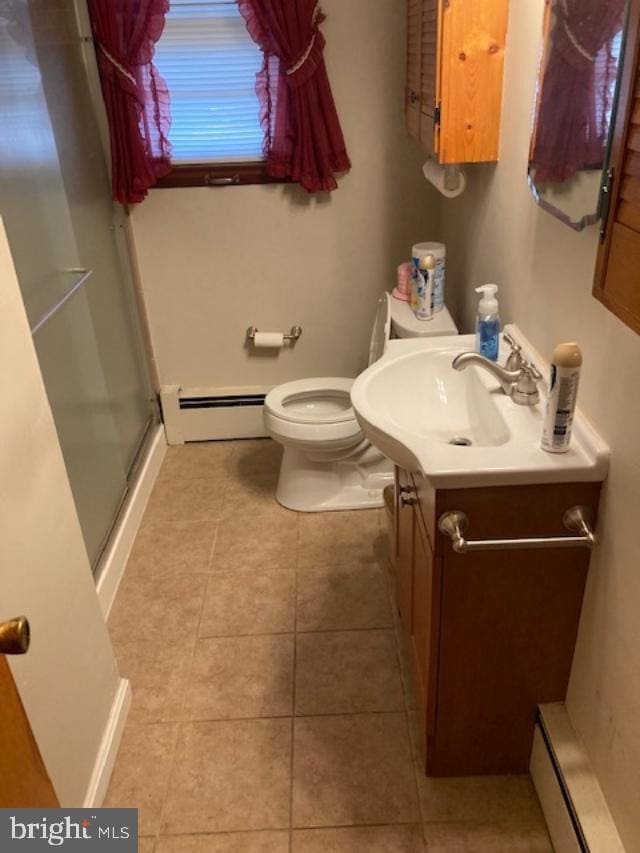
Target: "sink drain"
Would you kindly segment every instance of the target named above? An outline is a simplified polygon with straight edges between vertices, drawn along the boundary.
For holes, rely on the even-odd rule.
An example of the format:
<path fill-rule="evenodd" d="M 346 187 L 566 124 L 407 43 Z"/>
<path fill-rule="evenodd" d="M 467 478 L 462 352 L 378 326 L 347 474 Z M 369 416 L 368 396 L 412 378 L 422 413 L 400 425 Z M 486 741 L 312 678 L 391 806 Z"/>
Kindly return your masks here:
<path fill-rule="evenodd" d="M 454 436 L 448 443 L 455 446 L 471 446 L 472 442 L 469 438 L 462 436 Z"/>

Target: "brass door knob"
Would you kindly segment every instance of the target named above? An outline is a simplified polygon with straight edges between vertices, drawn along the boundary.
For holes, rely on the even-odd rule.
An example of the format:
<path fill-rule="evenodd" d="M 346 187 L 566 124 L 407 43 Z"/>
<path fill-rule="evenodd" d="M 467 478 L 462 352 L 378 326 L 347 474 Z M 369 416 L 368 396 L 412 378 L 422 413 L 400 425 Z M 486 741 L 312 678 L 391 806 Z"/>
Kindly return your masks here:
<path fill-rule="evenodd" d="M 30 644 L 30 628 L 29 623 L 26 617 L 22 616 L 0 623 L 0 654 L 23 654 L 27 652 Z"/>

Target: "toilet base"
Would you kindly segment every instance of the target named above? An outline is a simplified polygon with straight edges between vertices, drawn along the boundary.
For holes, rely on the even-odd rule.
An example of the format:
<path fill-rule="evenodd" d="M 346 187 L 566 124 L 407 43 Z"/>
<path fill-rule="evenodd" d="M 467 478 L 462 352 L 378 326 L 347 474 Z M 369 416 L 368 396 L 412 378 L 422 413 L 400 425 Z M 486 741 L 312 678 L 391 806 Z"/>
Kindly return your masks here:
<path fill-rule="evenodd" d="M 315 462 L 299 449 L 285 445 L 275 499 L 285 508 L 302 512 L 314 512 L 377 508 L 383 506 L 382 489 L 394 480 L 393 463 L 384 457 L 374 464 L 360 465 L 354 462 Z"/>

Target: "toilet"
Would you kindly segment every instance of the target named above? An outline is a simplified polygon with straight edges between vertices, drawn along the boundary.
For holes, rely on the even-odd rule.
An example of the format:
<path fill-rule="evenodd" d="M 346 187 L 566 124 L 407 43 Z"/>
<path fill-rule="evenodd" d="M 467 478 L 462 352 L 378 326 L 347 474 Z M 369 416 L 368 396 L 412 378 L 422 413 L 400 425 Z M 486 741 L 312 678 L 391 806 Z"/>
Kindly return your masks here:
<path fill-rule="evenodd" d="M 276 494 L 277 501 L 288 509 L 305 512 L 330 511 L 382 507 L 382 489 L 394 480 L 393 464 L 365 438 L 351 405 L 350 392 L 354 379 L 321 377 L 291 381 L 275 387 L 267 394 L 264 405 L 264 422 L 267 433 L 284 448 Z M 428 322 L 417 320 L 407 303 L 397 300 L 385 292 L 378 302 L 369 351 L 369 366 L 385 352 L 390 337 L 403 338 L 428 337 L 459 334 L 446 306 Z"/>

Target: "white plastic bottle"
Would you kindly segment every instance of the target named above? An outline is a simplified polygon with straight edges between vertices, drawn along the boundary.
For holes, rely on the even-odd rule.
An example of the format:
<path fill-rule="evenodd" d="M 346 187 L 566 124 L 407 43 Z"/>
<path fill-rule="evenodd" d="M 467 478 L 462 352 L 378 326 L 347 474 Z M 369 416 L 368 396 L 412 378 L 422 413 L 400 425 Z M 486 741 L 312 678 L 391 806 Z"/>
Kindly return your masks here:
<path fill-rule="evenodd" d="M 554 350 L 552 356 L 550 386 L 546 405 L 541 446 L 546 452 L 559 453 L 567 452 L 570 444 L 573 419 L 575 410 L 582 357 L 581 352 L 576 342 L 560 343 Z"/>
<path fill-rule="evenodd" d="M 476 317 L 476 352 L 493 361 L 497 360 L 499 351 L 500 329 L 500 319 L 498 311 L 498 302 L 496 296 L 498 285 L 494 284 L 486 284 L 474 289 L 478 293 L 483 294 L 479 302 Z"/>
<path fill-rule="evenodd" d="M 420 259 L 418 266 L 414 270 L 413 293 L 412 307 L 415 315 L 418 320 L 430 320 L 433 316 L 433 293 L 435 269 L 435 262 L 432 255 L 428 255 Z"/>

